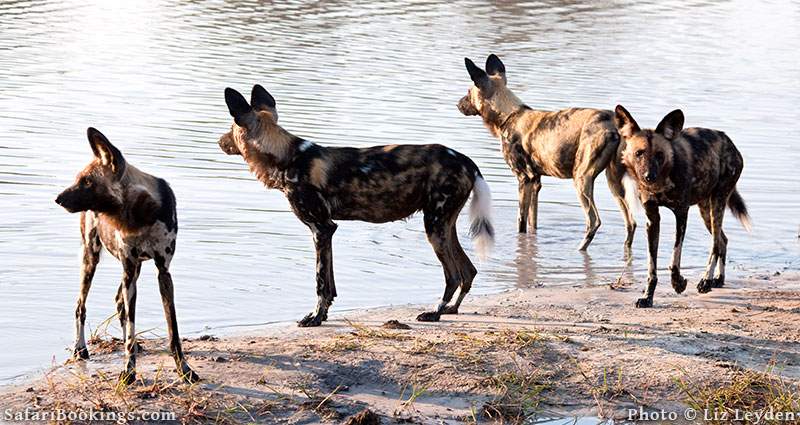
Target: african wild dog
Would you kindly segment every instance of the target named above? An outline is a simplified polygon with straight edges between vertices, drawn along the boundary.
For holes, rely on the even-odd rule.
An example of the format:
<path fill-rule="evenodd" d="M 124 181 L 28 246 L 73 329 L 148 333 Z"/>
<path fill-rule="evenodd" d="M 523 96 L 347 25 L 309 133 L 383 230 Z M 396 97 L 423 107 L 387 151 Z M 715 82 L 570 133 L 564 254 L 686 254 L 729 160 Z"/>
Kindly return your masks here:
<path fill-rule="evenodd" d="M 444 270 L 446 288 L 441 302 L 435 311 L 423 313 L 416 318 L 420 321 L 438 321 L 441 314 L 456 314 L 477 272 L 460 245 L 456 230 L 456 219 L 472 191 L 474 197 L 471 206 L 472 224 L 471 231 L 479 252 L 485 252 L 493 241 L 493 230 L 490 220 L 490 191 L 477 166 L 466 156 L 441 145 L 393 145 L 362 148 L 344 148 L 324 147 L 295 136 L 279 126 L 275 100 L 262 86 L 256 84 L 252 89 L 250 105 L 239 92 L 230 88 L 225 89 L 225 99 L 234 123 L 231 129 L 219 139 L 219 147 L 229 155 L 241 155 L 257 178 L 267 187 L 281 190 L 287 198 L 294 213 L 312 231 L 317 257 L 317 307 L 298 323 L 300 327 L 317 326 L 327 319 L 327 312 L 336 295 L 332 259 L 332 237 L 337 228 L 333 220 L 357 220 L 375 223 L 383 223 L 406 218 L 418 211 L 423 211 L 426 234 Z M 448 305 L 459 285 L 460 293 L 454 304 Z"/>
<path fill-rule="evenodd" d="M 651 307 L 657 282 L 657 269 L 656 264 L 660 225 L 659 205 L 671 209 L 676 216 L 676 237 L 670 270 L 672 286 L 677 293 L 683 292 L 688 282 L 680 273 L 681 250 L 690 206 L 697 204 L 705 224 L 713 239 L 705 274 L 697 286 L 698 292 L 705 293 L 724 285 L 727 239 L 721 227 L 726 205 L 746 229 L 750 230 L 750 221 L 744 201 L 736 189 L 736 185 L 743 168 L 743 158 L 729 137 L 724 132 L 702 128 L 683 128 L 684 118 L 682 110 L 674 110 L 664 117 L 655 130 L 649 129 L 642 130 L 624 107 L 616 106 L 616 121 L 626 146 L 621 157 L 627 173 L 624 178 L 630 207 L 641 202 L 644 206 L 648 221 L 647 225 L 649 268 L 648 285 L 644 297 L 637 300 L 636 307 Z M 716 276 L 712 277 L 716 267 Z"/>
<path fill-rule="evenodd" d="M 532 232 L 537 227 L 538 199 L 542 176 L 551 176 L 564 179 L 571 178 L 578 192 L 578 197 L 585 214 L 587 226 L 584 239 L 579 246 L 579 250 L 586 250 L 600 226 L 601 222 L 593 197 L 595 179 L 605 169 L 616 153 L 619 142 L 619 137 L 611 111 L 585 108 L 574 108 L 557 111 L 533 110 L 521 101 L 507 86 L 506 69 L 501 60 L 492 53 L 486 60 L 485 71 L 476 66 L 470 59 L 465 58 L 465 65 L 474 84 L 457 104 L 461 113 L 468 116 L 479 115 L 490 132 L 501 139 L 504 158 L 517 178 L 519 194 L 518 231 L 523 234 L 530 228 Z M 623 187 L 608 174 L 610 186 L 622 209 L 628 230 L 627 247 L 632 242 L 633 232 L 621 190 L 614 190 Z"/>
<path fill-rule="evenodd" d="M 195 382 L 200 379 L 185 360 L 178 331 L 174 302 L 172 279 L 168 268 L 175 251 L 177 231 L 176 201 L 173 192 L 165 180 L 146 174 L 127 163 L 118 149 L 112 145 L 104 135 L 94 128 L 89 128 L 87 134 L 95 158 L 77 175 L 76 182 L 58 195 L 55 202 L 71 213 L 81 212 L 80 221 L 83 261 L 80 275 L 81 285 L 75 314 L 76 340 L 73 355 L 75 359 L 88 359 L 89 355 L 84 335 L 85 304 L 99 258 L 103 246 L 123 264 L 123 276 L 116 297 L 117 308 L 126 350 L 126 369 L 119 378 L 127 383 L 134 383 L 137 345 L 135 332 L 136 282 L 139 275 L 142 261 L 153 259 L 158 270 L 158 281 L 167 323 L 169 346 L 177 366 L 178 373 L 187 381 Z"/>

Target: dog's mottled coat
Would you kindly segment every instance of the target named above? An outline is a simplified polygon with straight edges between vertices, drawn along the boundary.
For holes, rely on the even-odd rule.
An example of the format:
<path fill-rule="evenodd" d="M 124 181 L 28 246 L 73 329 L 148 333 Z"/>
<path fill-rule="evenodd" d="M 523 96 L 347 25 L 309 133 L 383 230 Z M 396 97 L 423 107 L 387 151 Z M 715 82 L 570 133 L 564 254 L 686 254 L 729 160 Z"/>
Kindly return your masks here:
<path fill-rule="evenodd" d="M 337 228 L 335 220 L 358 220 L 375 223 L 382 223 L 405 218 L 419 211 L 423 212 L 427 236 L 444 269 L 446 288 L 441 302 L 434 311 L 421 314 L 417 320 L 438 321 L 441 314 L 455 314 L 470 288 L 477 271 L 461 247 L 457 237 L 455 224 L 459 213 L 472 192 L 472 232 L 480 248 L 493 241 L 493 230 L 489 220 L 490 192 L 477 166 L 467 157 L 442 145 L 394 145 L 363 148 L 324 147 L 293 135 L 277 124 L 278 115 L 274 98 L 259 84 L 252 91 L 249 105 L 240 93 L 230 88 L 225 91 L 226 102 L 234 122 L 232 128 L 219 139 L 220 148 L 226 153 L 242 156 L 258 179 L 269 188 L 281 190 L 286 196 L 295 215 L 310 228 L 315 242 L 317 258 L 317 309 L 299 322 L 299 326 L 317 326 L 327 319 L 327 311 L 336 296 L 332 259 L 332 237 Z M 448 305 L 459 286 L 459 295 L 454 304 Z"/>
<path fill-rule="evenodd" d="M 641 202 L 644 206 L 648 221 L 647 225 L 649 264 L 649 276 L 645 296 L 637 301 L 636 307 L 651 307 L 657 282 L 657 254 L 660 226 L 659 207 L 668 207 L 676 216 L 676 237 L 670 269 L 672 286 L 677 293 L 683 292 L 688 284 L 680 272 L 680 263 L 689 207 L 697 204 L 706 227 L 713 239 L 705 274 L 696 287 L 702 293 L 724 285 L 727 248 L 727 238 L 722 228 L 725 208 L 729 208 L 749 231 L 750 222 L 745 203 L 736 189 L 736 185 L 743 169 L 743 158 L 729 137 L 721 131 L 702 128 L 683 128 L 684 118 L 682 111 L 676 110 L 665 116 L 655 129 L 641 129 L 626 109 L 618 104 L 614 116 L 625 144 L 621 159 L 626 171 L 626 178 L 633 179 L 628 203 Z"/>
<path fill-rule="evenodd" d="M 492 54 L 487 58 L 485 71 L 476 66 L 470 59 L 465 58 L 465 65 L 474 84 L 457 105 L 461 113 L 468 116 L 478 115 L 492 134 L 501 139 L 504 158 L 517 178 L 519 194 L 518 225 L 519 233 L 537 228 L 538 200 L 542 175 L 573 180 L 587 223 L 585 235 L 578 249 L 586 250 L 602 223 L 593 196 L 595 179 L 603 171 L 616 155 L 619 143 L 619 135 L 613 120 L 613 111 L 585 108 L 574 108 L 557 111 L 534 110 L 522 102 L 507 86 L 506 68 L 497 56 Z M 635 222 L 623 201 L 624 192 L 619 175 L 608 175 L 611 189 L 622 209 L 628 231 L 626 246 L 630 246 L 635 228 Z"/>
<path fill-rule="evenodd" d="M 126 353 L 126 369 L 121 378 L 129 384 L 135 380 L 136 350 L 135 331 L 136 283 L 143 261 L 153 259 L 157 268 L 159 285 L 167 323 L 169 346 L 177 366 L 178 374 L 191 383 L 200 379 L 185 360 L 178 331 L 174 302 L 173 283 L 168 267 L 175 252 L 178 227 L 175 196 L 166 181 L 142 172 L 126 162 L 119 150 L 111 144 L 105 136 L 94 128 L 88 128 L 87 135 L 95 157 L 77 176 L 75 183 L 57 196 L 56 202 L 70 212 L 81 212 L 80 223 L 83 256 L 80 277 L 80 289 L 75 316 L 76 338 L 73 356 L 77 359 L 85 359 L 89 357 L 84 334 L 85 304 L 103 245 L 123 266 L 123 277 L 118 290 L 116 300 Z"/>

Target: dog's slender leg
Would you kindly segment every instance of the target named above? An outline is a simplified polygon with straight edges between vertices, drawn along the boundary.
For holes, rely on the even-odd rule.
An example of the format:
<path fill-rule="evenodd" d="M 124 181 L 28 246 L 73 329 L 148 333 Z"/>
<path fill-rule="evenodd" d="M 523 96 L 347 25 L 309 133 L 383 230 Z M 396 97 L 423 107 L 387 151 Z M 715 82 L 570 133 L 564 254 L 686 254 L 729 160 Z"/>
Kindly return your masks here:
<path fill-rule="evenodd" d="M 541 176 L 537 175 L 530 179 L 529 184 L 530 200 L 528 210 L 528 227 L 534 231 L 538 228 L 538 198 L 541 187 Z"/>
<path fill-rule="evenodd" d="M 458 310 L 463 300 L 470 290 L 473 280 L 477 274 L 477 270 L 466 254 L 461 246 L 457 236 L 457 230 L 454 222 L 450 229 L 450 235 L 451 239 L 450 250 L 454 258 L 458 268 L 458 273 L 460 277 L 460 284 L 458 296 L 453 304 L 447 306 L 443 309 L 442 314 L 458 314 Z"/>
<path fill-rule="evenodd" d="M 593 197 L 594 181 L 594 177 L 588 175 L 577 177 L 573 180 L 578 193 L 578 197 L 584 211 L 587 223 L 585 236 L 579 247 L 580 252 L 586 250 L 593 239 L 601 223 L 597 209 Z"/>
<path fill-rule="evenodd" d="M 136 377 L 136 344 L 135 323 L 136 301 L 137 295 L 136 284 L 141 268 L 141 263 L 138 259 L 126 258 L 123 262 L 122 292 L 125 304 L 126 316 L 126 337 L 125 341 L 126 359 L 126 367 L 120 376 L 120 380 L 128 385 L 134 382 Z"/>
<path fill-rule="evenodd" d="M 159 288 L 166 319 L 168 332 L 169 348 L 176 364 L 176 369 L 179 375 L 187 382 L 192 383 L 199 381 L 199 377 L 190 367 L 186 361 L 183 353 L 179 334 L 174 301 L 174 291 L 172 279 L 168 269 L 168 264 L 169 260 L 159 256 L 155 258 L 158 274 Z"/>
<path fill-rule="evenodd" d="M 418 321 L 439 321 L 441 315 L 452 298 L 459 285 L 459 276 L 455 262 L 450 251 L 449 230 L 446 221 L 441 214 L 441 209 L 430 211 L 426 210 L 424 218 L 426 232 L 429 242 L 432 246 L 443 268 L 445 279 L 445 290 L 441 301 L 434 311 L 422 313 L 417 318 Z"/>
<path fill-rule="evenodd" d="M 75 312 L 75 343 L 73 353 L 73 359 L 88 359 L 89 355 L 86 343 L 84 325 L 85 327 L 86 310 L 85 305 L 99 259 L 101 248 L 101 244 L 93 221 L 94 217 L 93 213 L 82 213 L 81 218 L 82 242 L 82 266 L 80 272 L 80 289 Z"/>
<path fill-rule="evenodd" d="M 712 288 L 724 286 L 724 270 L 726 258 L 727 244 L 727 238 L 722 229 L 722 224 L 726 202 L 725 199 L 713 198 L 707 204 L 705 213 L 709 218 L 707 226 L 712 236 L 712 245 L 705 273 L 703 277 L 698 284 L 697 288 L 699 293 L 705 293 L 710 292 Z M 719 267 L 716 278 L 714 276 L 714 271 Z"/>
<path fill-rule="evenodd" d="M 526 176 L 518 176 L 518 233 L 526 233 L 528 229 L 531 195 L 531 186 Z"/>
<path fill-rule="evenodd" d="M 332 238 L 338 226 L 331 220 L 331 209 L 325 197 L 312 186 L 301 186 L 286 191 L 286 196 L 295 215 L 311 230 L 315 246 L 316 256 L 316 282 L 317 304 L 316 309 L 297 322 L 299 327 L 307 327 L 320 326 L 323 321 L 327 320 L 327 312 L 336 295 L 333 271 L 332 244 Z"/>
<path fill-rule="evenodd" d="M 686 229 L 687 222 L 688 208 L 681 208 L 674 210 L 674 212 L 676 219 L 676 229 L 675 242 L 670 269 L 671 273 L 671 283 L 676 293 L 680 294 L 686 289 L 687 283 L 685 278 L 681 275 L 680 270 L 682 247 Z"/>
<path fill-rule="evenodd" d="M 606 176 L 609 188 L 620 209 L 625 225 L 627 234 L 624 244 L 626 255 L 630 255 L 635 232 L 637 226 L 633 213 L 625 200 L 625 189 L 622 183 L 622 178 L 620 169 L 622 165 L 615 165 L 613 160 L 606 170 Z"/>
<path fill-rule="evenodd" d="M 333 271 L 332 246 L 332 238 L 338 226 L 330 220 L 326 222 L 308 224 L 312 231 L 315 244 L 317 273 L 316 274 L 317 295 L 318 299 L 315 311 L 309 314 L 297 323 L 301 327 L 307 327 L 320 326 L 323 321 L 327 320 L 327 312 L 336 295 Z"/>
<path fill-rule="evenodd" d="M 115 299 L 117 312 L 120 325 L 122 332 L 122 341 L 126 341 L 126 325 L 127 321 L 125 311 L 125 303 L 123 295 L 123 287 L 122 283 L 118 286 L 118 290 Z"/>
<path fill-rule="evenodd" d="M 657 283 L 657 256 L 660 226 L 660 216 L 658 210 L 658 206 L 651 202 L 644 205 L 648 221 L 647 226 L 648 250 L 648 275 L 647 288 L 645 293 L 645 297 L 638 299 L 636 303 L 636 308 L 641 308 L 652 307 L 654 294 Z"/>

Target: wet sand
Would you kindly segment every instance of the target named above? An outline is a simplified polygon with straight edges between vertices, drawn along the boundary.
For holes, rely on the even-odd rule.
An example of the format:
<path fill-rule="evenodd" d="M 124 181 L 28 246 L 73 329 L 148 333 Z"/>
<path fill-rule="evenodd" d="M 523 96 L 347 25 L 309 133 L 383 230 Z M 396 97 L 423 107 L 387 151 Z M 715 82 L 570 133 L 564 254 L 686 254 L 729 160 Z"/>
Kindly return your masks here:
<path fill-rule="evenodd" d="M 628 408 L 682 412 L 688 406 L 709 401 L 725 388 L 757 398 L 756 402 L 771 403 L 763 388 L 796 398 L 800 376 L 800 274 L 784 272 L 752 276 L 728 282 L 726 287 L 702 296 L 691 287 L 682 295 L 673 294 L 668 282 L 659 285 L 654 309 L 633 309 L 642 284 L 586 287 L 582 285 L 518 289 L 497 295 L 468 297 L 459 316 L 445 316 L 440 323 L 419 323 L 412 320 L 425 307 L 413 306 L 360 311 L 333 316 L 322 328 L 302 329 L 287 325 L 268 329 L 256 334 L 222 338 L 206 337 L 184 341 L 189 360 L 204 380 L 194 386 L 178 383 L 163 340 L 145 339 L 139 362 L 139 381 L 128 388 L 115 388 L 122 360 L 120 351 L 98 354 L 98 350 L 110 348 L 90 345 L 91 361 L 61 365 L 27 383 L 6 390 L 0 397 L 3 409 L 99 409 L 119 411 L 175 411 L 181 420 L 205 422 L 343 423 L 366 407 L 381 417 L 384 424 L 400 420 L 412 423 L 512 422 L 528 414 L 554 418 L 584 416 L 628 419 Z M 383 327 L 390 320 L 400 321 L 401 326 Z"/>

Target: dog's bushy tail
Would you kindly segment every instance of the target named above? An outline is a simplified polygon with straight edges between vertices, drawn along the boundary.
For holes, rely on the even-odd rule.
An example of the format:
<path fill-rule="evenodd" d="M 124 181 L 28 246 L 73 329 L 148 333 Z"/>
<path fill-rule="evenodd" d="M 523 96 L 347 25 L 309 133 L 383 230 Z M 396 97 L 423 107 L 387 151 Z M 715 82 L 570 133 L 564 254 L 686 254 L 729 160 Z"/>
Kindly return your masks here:
<path fill-rule="evenodd" d="M 470 231 L 470 236 L 473 240 L 476 251 L 481 260 L 486 259 L 491 252 L 494 244 L 494 229 L 491 220 L 491 192 L 487 183 L 479 173 L 476 173 L 476 177 L 473 189 L 473 196 L 470 207 L 470 218 L 471 222 Z"/>
<path fill-rule="evenodd" d="M 747 232 L 750 232 L 752 227 L 750 218 L 745 202 L 736 189 L 734 189 L 729 198 L 727 204 L 728 207 L 732 213 L 741 223 Z"/>

